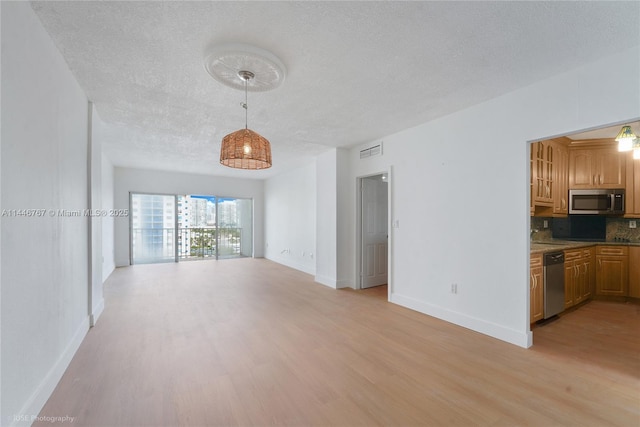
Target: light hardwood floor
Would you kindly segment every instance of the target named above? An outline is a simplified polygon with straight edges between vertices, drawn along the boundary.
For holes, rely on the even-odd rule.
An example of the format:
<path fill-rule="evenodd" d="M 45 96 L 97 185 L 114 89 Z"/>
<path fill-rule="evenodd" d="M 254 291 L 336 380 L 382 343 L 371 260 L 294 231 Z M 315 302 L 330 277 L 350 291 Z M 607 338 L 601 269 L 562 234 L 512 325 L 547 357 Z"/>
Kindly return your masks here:
<path fill-rule="evenodd" d="M 385 288 L 361 291 L 335 290 L 314 283 L 310 276 L 260 258 L 134 266 L 115 270 L 105 285 L 106 309 L 95 327 L 91 329 L 40 416 L 75 416 L 72 426 L 230 426 L 234 425 L 395 426 L 640 426 L 640 309 L 628 304 L 593 302 L 535 331 L 533 348 L 526 350 L 386 302 Z M 46 421 L 34 425 L 51 426 Z"/>

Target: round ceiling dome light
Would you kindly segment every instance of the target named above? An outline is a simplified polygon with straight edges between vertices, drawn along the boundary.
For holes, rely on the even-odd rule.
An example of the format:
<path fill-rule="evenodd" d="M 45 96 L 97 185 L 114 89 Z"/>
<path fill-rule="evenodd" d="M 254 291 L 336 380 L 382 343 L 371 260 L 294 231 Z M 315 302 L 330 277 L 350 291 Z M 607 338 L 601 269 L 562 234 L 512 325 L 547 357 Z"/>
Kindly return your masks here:
<path fill-rule="evenodd" d="M 213 46 L 205 53 L 204 66 L 207 72 L 217 81 L 234 89 L 258 92 L 273 90 L 280 86 L 285 79 L 286 69 L 282 61 L 269 51 L 249 45 L 233 43 Z M 238 76 L 243 70 L 249 70 L 255 75 L 248 83 Z"/>

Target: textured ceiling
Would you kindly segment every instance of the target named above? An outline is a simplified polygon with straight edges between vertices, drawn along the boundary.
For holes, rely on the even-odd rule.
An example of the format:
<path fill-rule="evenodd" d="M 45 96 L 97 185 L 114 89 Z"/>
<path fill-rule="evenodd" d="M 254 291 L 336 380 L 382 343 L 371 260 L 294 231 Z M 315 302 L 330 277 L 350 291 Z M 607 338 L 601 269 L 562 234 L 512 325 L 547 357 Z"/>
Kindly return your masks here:
<path fill-rule="evenodd" d="M 264 178 L 293 167 L 296 161 L 307 162 L 330 147 L 345 147 L 376 139 L 450 113 L 592 61 L 640 44 L 640 2 L 200 2 L 32 2 L 32 6 L 104 122 L 96 127 L 106 153 L 115 165 L 243 177 Z M 264 171 L 238 171 L 218 165 L 221 137 L 244 126 L 243 93 L 218 83 L 204 70 L 203 59 L 208 46 L 221 43 L 245 43 L 271 51 L 282 60 L 288 71 L 285 83 L 275 91 L 249 94 L 249 127 L 272 141 L 274 167 Z"/>
<path fill-rule="evenodd" d="M 634 121 L 636 122 L 625 123 L 621 125 L 606 127 L 570 135 L 567 137 L 573 140 L 605 139 L 612 139 L 616 137 L 621 130 L 622 126 L 627 125 L 631 126 L 632 130 L 636 135 L 640 135 L 640 121 Z"/>

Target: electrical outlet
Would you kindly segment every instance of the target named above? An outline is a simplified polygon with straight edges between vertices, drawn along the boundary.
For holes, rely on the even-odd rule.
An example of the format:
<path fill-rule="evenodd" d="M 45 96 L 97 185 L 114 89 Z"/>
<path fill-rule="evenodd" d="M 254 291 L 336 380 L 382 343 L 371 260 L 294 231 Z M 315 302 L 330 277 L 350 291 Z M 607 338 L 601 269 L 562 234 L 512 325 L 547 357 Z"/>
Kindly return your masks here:
<path fill-rule="evenodd" d="M 451 293 L 453 294 L 457 294 L 457 286 L 459 286 L 455 283 L 451 284 Z"/>
<path fill-rule="evenodd" d="M 543 223 L 543 228 L 546 229 L 548 228 L 548 220 L 544 220 Z"/>
<path fill-rule="evenodd" d="M 630 220 L 629 223 L 629 228 L 634 229 L 638 226 L 637 225 L 636 220 Z"/>

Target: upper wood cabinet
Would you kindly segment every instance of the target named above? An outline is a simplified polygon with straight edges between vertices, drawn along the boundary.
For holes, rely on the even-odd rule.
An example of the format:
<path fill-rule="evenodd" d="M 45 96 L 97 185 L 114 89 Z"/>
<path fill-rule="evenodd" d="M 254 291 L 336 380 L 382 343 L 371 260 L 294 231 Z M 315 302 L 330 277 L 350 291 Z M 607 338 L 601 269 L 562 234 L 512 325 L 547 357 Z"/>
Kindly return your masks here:
<path fill-rule="evenodd" d="M 568 215 L 568 184 L 569 152 L 567 146 L 557 143 L 553 143 L 554 149 L 554 160 L 555 186 L 553 194 L 553 216 L 563 217 Z"/>
<path fill-rule="evenodd" d="M 626 170 L 625 213 L 625 217 L 640 218 L 640 160 L 633 159 L 632 153 L 628 153 L 627 158 Z"/>
<path fill-rule="evenodd" d="M 604 148 L 571 148 L 569 156 L 569 188 L 573 189 L 588 188 L 625 188 L 626 178 L 626 158 L 625 153 L 619 153 L 615 147 L 608 147 Z"/>
<path fill-rule="evenodd" d="M 550 216 L 566 216 L 568 212 L 568 177 L 569 155 L 567 144 L 569 140 L 565 138 L 554 139 L 536 142 L 531 145 L 531 215 Z"/>
<path fill-rule="evenodd" d="M 532 196 L 534 205 L 539 206 L 553 206 L 553 197 L 555 182 L 554 163 L 555 152 L 555 148 L 550 141 L 541 141 L 532 144 L 532 180 L 533 184 L 532 189 Z"/>

